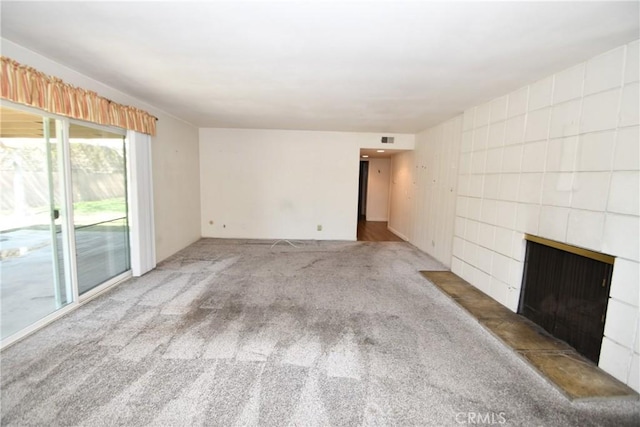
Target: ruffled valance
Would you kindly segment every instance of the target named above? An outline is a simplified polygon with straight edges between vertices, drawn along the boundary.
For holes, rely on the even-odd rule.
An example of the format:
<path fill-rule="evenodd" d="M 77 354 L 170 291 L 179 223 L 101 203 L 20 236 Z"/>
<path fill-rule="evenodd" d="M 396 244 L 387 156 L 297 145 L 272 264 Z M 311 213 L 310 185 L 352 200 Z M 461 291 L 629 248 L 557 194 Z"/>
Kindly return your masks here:
<path fill-rule="evenodd" d="M 8 57 L 0 56 L 1 62 L 1 98 L 18 103 L 38 108 L 51 113 L 104 125 L 110 125 L 136 131 L 154 136 L 156 132 L 156 118 L 145 111 L 129 106 L 119 104 L 100 96 L 94 92 L 73 86 L 56 77 L 49 76 L 30 67 L 22 65 Z"/>

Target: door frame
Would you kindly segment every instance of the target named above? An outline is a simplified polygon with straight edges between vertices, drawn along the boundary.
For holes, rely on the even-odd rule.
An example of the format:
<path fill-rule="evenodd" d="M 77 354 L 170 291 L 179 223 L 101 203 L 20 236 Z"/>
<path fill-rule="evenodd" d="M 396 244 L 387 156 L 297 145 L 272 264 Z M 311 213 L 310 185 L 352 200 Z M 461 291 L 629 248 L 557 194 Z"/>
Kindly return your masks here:
<path fill-rule="evenodd" d="M 358 221 L 365 220 L 366 222 L 367 191 L 368 193 L 368 172 L 369 164 L 368 160 L 360 160 L 359 167 L 358 207 Z"/>
<path fill-rule="evenodd" d="M 120 128 L 101 125 L 68 118 L 31 107 L 0 99 L 0 105 L 13 109 L 41 116 L 44 119 L 56 120 L 56 139 L 61 153 L 58 157 L 58 167 L 61 174 L 60 180 L 62 189 L 60 188 L 65 214 L 61 223 L 62 228 L 61 232 L 64 255 L 65 286 L 72 291 L 67 297 L 71 300 L 62 307 L 15 333 L 2 339 L 0 343 L 0 350 L 12 345 L 90 301 L 111 288 L 132 278 L 131 268 L 88 291 L 80 296 L 78 286 L 73 208 L 69 130 L 70 122 L 114 133 L 122 134 L 128 139 L 128 133 Z M 135 206 L 128 206 L 128 222 Z M 126 168 L 130 171 L 129 156 L 125 156 Z M 127 194 L 130 192 L 130 183 L 126 177 Z M 54 209 L 51 204 L 50 209 Z"/>

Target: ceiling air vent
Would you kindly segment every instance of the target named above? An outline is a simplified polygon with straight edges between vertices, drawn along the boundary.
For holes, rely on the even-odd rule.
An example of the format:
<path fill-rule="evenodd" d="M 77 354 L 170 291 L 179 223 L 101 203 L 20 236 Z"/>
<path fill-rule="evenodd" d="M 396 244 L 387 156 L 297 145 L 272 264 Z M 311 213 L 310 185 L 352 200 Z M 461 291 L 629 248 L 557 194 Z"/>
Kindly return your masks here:
<path fill-rule="evenodd" d="M 381 139 L 381 143 L 389 144 L 393 144 L 394 142 L 394 137 L 389 137 L 383 136 Z"/>

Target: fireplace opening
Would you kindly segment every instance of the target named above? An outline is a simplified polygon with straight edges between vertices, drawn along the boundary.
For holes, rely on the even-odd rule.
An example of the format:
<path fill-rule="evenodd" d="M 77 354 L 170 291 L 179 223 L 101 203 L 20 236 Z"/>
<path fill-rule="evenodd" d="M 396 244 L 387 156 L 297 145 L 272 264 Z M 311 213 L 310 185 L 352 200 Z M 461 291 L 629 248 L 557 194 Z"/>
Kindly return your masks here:
<path fill-rule="evenodd" d="M 552 335 L 566 342 L 583 355 L 598 364 L 603 335 L 613 267 L 614 257 L 530 235 L 525 235 L 527 243 L 521 295 L 518 312 L 539 325 Z"/>

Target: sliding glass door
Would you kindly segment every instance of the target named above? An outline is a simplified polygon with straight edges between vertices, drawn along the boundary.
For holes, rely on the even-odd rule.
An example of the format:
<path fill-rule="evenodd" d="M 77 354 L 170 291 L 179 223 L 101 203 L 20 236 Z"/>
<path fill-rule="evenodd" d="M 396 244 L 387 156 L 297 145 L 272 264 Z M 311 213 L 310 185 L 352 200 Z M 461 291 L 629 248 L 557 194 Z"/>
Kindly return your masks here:
<path fill-rule="evenodd" d="M 127 164 L 125 131 L 62 119 L 54 119 L 17 107 L 1 104 L 0 110 L 0 337 L 4 343 L 9 336 L 12 340 L 65 306 L 89 297 L 103 287 L 118 280 L 130 270 L 130 256 L 127 184 Z"/>
<path fill-rule="evenodd" d="M 64 273 L 64 259 L 62 226 L 65 215 L 63 193 L 63 176 L 60 163 L 61 141 L 56 136 L 56 127 L 60 127 L 60 122 L 27 112 L 1 107 L 0 112 L 0 229 L 0 265 L 1 337 L 5 338 L 25 328 L 61 308 L 72 301 L 72 292 Z"/>
<path fill-rule="evenodd" d="M 110 279 L 130 269 L 130 260 L 126 171 L 126 143 L 124 135 L 78 124 L 72 122 L 69 131 L 72 189 L 73 187 L 73 211 L 79 294 L 83 294 Z"/>

